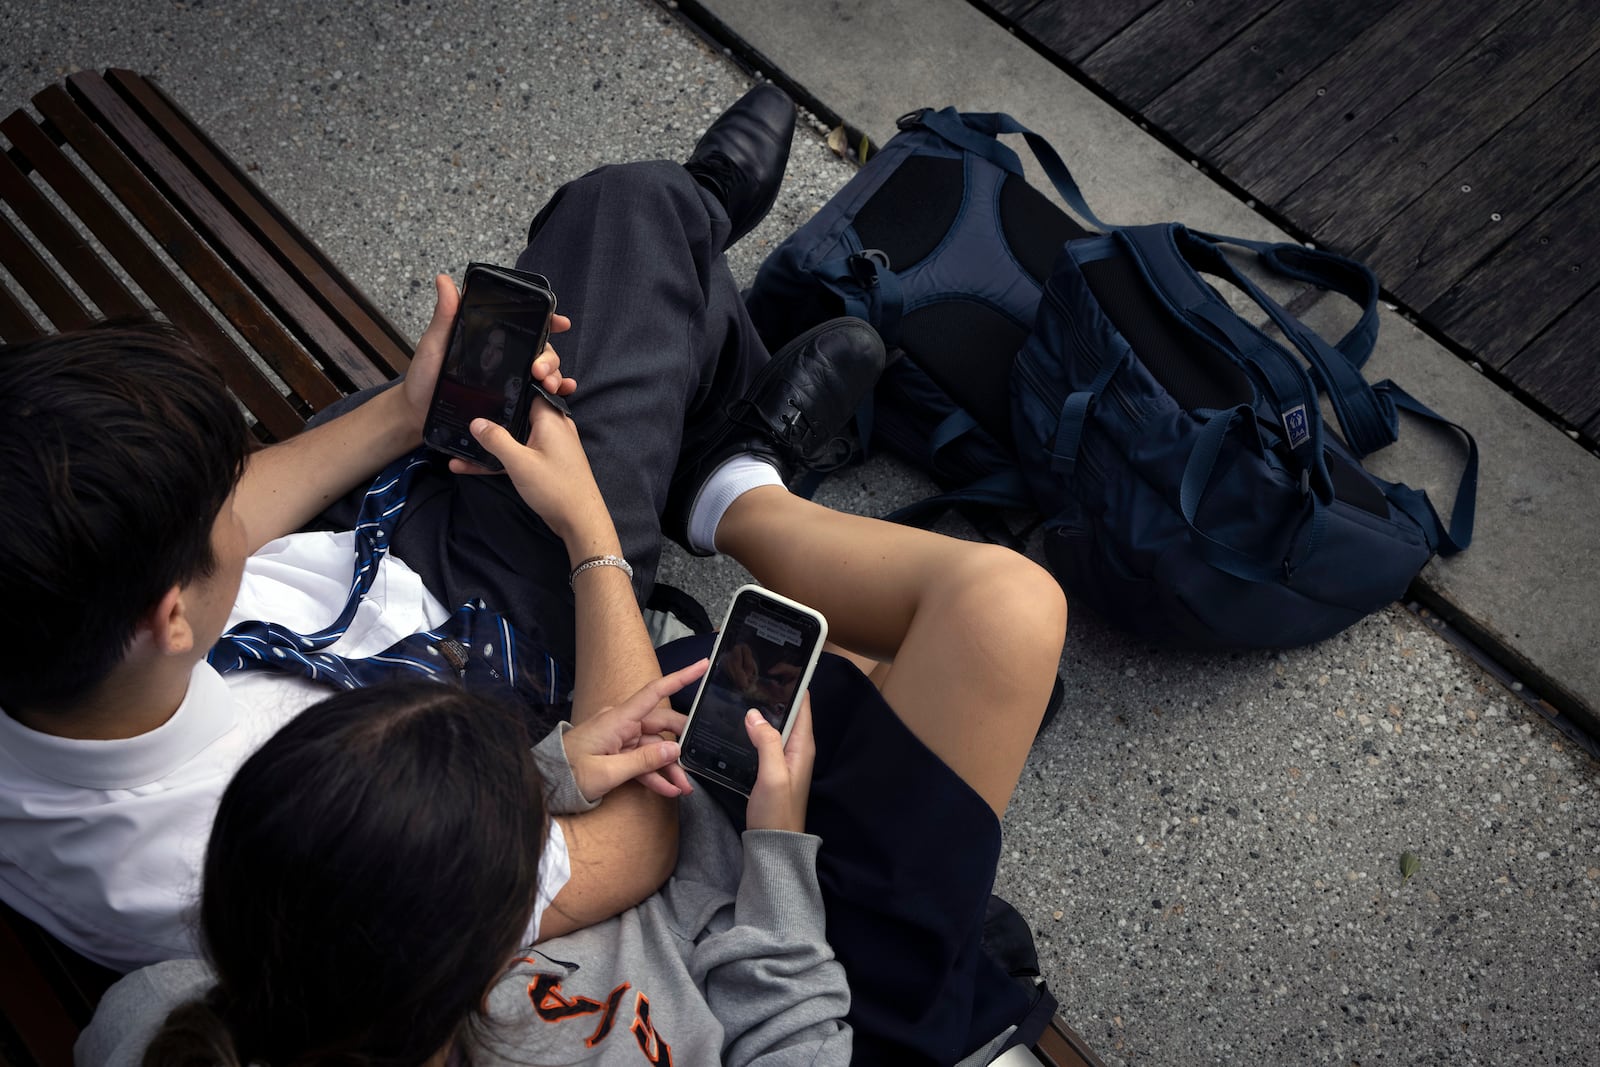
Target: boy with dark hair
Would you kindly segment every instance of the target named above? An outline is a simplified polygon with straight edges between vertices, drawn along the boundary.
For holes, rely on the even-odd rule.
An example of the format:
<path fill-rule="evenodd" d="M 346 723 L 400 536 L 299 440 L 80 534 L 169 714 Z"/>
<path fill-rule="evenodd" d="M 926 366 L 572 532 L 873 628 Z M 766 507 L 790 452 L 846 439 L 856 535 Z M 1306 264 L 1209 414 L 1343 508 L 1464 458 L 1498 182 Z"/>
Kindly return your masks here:
<path fill-rule="evenodd" d="M 178 331 L 162 323 L 99 328 L 5 350 L 0 415 L 0 499 L 19 520 L 0 525 L 0 600 L 17 610 L 8 613 L 21 638 L 0 643 L 0 706 L 44 715 L 79 703 L 121 664 L 143 617 L 169 589 L 211 579 L 220 565 L 212 544 L 212 519 L 223 511 L 244 466 L 248 437 L 237 406 L 222 388 L 219 371 Z"/>

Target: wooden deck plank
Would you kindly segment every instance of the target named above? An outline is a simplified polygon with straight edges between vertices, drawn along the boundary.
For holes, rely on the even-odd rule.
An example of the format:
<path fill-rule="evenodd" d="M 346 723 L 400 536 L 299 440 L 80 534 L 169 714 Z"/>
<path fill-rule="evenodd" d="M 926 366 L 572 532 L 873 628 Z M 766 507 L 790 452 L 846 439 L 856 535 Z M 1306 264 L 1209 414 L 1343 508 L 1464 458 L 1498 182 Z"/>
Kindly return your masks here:
<path fill-rule="evenodd" d="M 1321 165 L 1368 135 L 1371 129 L 1429 84 L 1520 8 L 1516 3 L 1493 5 L 1460 3 L 1456 0 L 1412 0 L 1401 5 L 1220 144 L 1210 154 L 1215 165 L 1263 203 L 1276 204 L 1309 178 Z"/>
<path fill-rule="evenodd" d="M 102 259 L 100 253 L 56 208 L 35 186 L 8 155 L 0 155 L 0 196 L 66 271 L 106 318 L 136 316 L 143 313 L 144 307 Z"/>
<path fill-rule="evenodd" d="M 1257 19 L 1268 13 L 1279 0 L 1207 0 L 1203 3 L 1186 0 L 1163 0 L 1082 60 L 1083 71 L 1130 108 L 1142 112 L 1158 96 Z"/>
<path fill-rule="evenodd" d="M 1492 30 L 1476 47 L 1275 206 L 1319 241 L 1343 249 L 1355 249 L 1420 196 L 1433 177 L 1447 172 L 1528 107 L 1600 45 L 1592 12 L 1570 0 L 1538 0 Z M 1389 265 L 1381 261 L 1372 264 L 1382 276 Z"/>
<path fill-rule="evenodd" d="M 1600 324 L 1600 290 L 1591 290 L 1551 327 L 1505 365 L 1504 373 L 1519 388 L 1576 426 L 1588 426 L 1591 434 L 1600 426 L 1600 353 L 1596 350 L 1595 337 Z"/>
<path fill-rule="evenodd" d="M 1057 0 L 1046 0 L 1035 5 L 1006 5 L 1030 7 L 1025 13 L 1011 16 L 1020 28 L 1056 54 L 1075 64 L 1080 64 L 1085 58 L 1158 4 L 1162 0 L 1104 0 L 1094 3 L 1064 3 Z"/>
<path fill-rule="evenodd" d="M 1213 149 L 1388 13 L 1394 6 L 1393 0 L 1345 0 L 1340 4 L 1322 0 L 1284 0 L 1160 94 L 1145 110 L 1145 117 L 1197 156 L 1208 158 Z M 1287 167 L 1305 166 L 1306 159 L 1293 157 L 1280 160 Z"/>
<path fill-rule="evenodd" d="M 1506 244 L 1512 234 L 1540 214 L 1600 162 L 1600 53 L 1595 54 L 1442 178 L 1355 251 L 1378 267 L 1386 288 L 1411 307 L 1426 308 L 1472 270 Z M 1569 203 L 1564 226 L 1581 225 L 1584 214 L 1600 208 L 1600 202 Z M 1538 319 L 1534 326 L 1540 329 L 1566 308 L 1564 304 Z M 1562 151 L 1538 151 L 1540 145 L 1561 145 Z M 1527 293 L 1533 301 L 1545 294 Z"/>
<path fill-rule="evenodd" d="M 1521 229 L 1491 257 L 1453 284 L 1443 295 L 1422 310 L 1422 316 L 1487 364 L 1502 369 L 1541 332 L 1600 283 L 1600 265 L 1591 258 L 1600 241 L 1600 170 L 1599 166 Z"/>

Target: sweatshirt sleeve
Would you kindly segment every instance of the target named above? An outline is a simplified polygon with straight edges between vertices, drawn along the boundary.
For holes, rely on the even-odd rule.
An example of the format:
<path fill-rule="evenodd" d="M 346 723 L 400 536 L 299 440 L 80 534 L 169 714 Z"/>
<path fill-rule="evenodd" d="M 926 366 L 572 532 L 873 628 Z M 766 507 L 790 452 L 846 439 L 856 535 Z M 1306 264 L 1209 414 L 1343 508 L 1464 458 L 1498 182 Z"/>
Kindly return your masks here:
<path fill-rule="evenodd" d="M 563 736 L 573 725 L 569 722 L 563 721 L 557 724 L 532 751 L 537 766 L 544 780 L 545 802 L 548 813 L 552 815 L 570 815 L 590 811 L 599 806 L 599 801 L 590 801 L 579 789 L 564 747 Z"/>
<path fill-rule="evenodd" d="M 844 1019 L 851 1002 L 845 974 L 825 940 L 824 911 L 816 873 L 816 858 L 820 839 L 812 835 L 770 830 L 746 830 L 743 835 L 744 866 L 734 905 L 734 925 L 699 942 L 689 964 L 725 1034 L 724 1062 L 726 1067 L 849 1064 L 852 1047 L 851 1031 Z"/>

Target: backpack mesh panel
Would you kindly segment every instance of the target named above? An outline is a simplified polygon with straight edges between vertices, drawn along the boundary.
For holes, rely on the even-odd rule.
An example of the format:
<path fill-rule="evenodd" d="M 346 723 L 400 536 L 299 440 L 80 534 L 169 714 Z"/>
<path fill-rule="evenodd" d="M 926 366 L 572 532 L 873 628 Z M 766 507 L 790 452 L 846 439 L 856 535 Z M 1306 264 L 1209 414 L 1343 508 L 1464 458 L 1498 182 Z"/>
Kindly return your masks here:
<path fill-rule="evenodd" d="M 963 164 L 960 158 L 914 156 L 906 159 L 861 208 L 855 218 L 855 230 L 864 248 L 884 251 L 894 271 L 905 271 L 931 253 L 948 233 L 961 207 L 964 190 Z"/>
<path fill-rule="evenodd" d="M 1024 269 L 1042 286 L 1051 274 L 1054 263 L 1066 241 L 1091 235 L 1055 204 L 1024 181 L 1008 175 L 1003 180 L 999 197 L 1000 224 L 1005 240 Z"/>
<path fill-rule="evenodd" d="M 1011 441 L 1009 382 L 1012 364 L 1028 333 L 999 312 L 981 303 L 951 298 L 907 313 L 900 325 L 901 344 L 935 383 L 970 412 L 981 426 L 999 441 Z"/>

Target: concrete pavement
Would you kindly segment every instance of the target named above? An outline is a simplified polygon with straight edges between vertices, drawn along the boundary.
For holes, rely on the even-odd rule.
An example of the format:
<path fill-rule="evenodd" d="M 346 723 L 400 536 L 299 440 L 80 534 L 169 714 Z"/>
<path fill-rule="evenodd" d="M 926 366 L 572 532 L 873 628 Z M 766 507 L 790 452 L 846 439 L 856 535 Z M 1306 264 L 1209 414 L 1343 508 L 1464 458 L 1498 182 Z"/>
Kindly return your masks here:
<path fill-rule="evenodd" d="M 1145 648 L 1077 612 L 1062 663 L 1069 703 L 1036 747 L 1008 817 L 1000 888 L 1031 920 L 1064 1015 L 1112 1063 L 1585 1063 L 1600 996 L 1600 805 L 1593 762 L 1403 609 L 1391 609 L 1314 648 L 1284 654 L 1184 655 Z M 293 2 L 33 5 L 1 0 L 0 109 L 8 111 L 75 67 L 127 66 L 154 76 L 398 323 L 415 336 L 430 312 L 427 276 L 477 258 L 511 258 L 532 213 L 559 183 L 603 162 L 685 154 L 704 125 L 748 86 L 748 77 L 659 6 L 639 0 L 314 5 Z M 886 0 L 805 5 L 717 0 L 710 6 L 837 112 L 882 138 L 897 114 L 924 103 L 1010 110 L 1055 141 L 1103 217 L 1125 222 L 1177 218 L 1229 232 L 1268 237 L 1267 225 L 959 0 Z M 1523 643 L 1527 661 L 1578 693 L 1597 693 L 1594 457 L 1437 360 L 1448 357 L 1389 315 L 1379 356 L 1406 387 L 1472 426 L 1486 450 L 1478 545 L 1432 580 L 1464 603 L 1481 596 L 1488 624 Z M 740 278 L 850 176 L 811 130 L 801 131 L 778 208 L 731 257 Z M 835 506 L 875 514 L 931 489 L 915 474 L 885 460 L 833 477 L 820 495 Z M 733 563 L 671 556 L 664 574 L 719 612 L 742 575 Z M 1402 885 L 1396 863 L 1407 849 L 1421 858 L 1421 871 Z M 1399 471 L 1429 485 L 1413 457 L 1398 455 Z"/>

